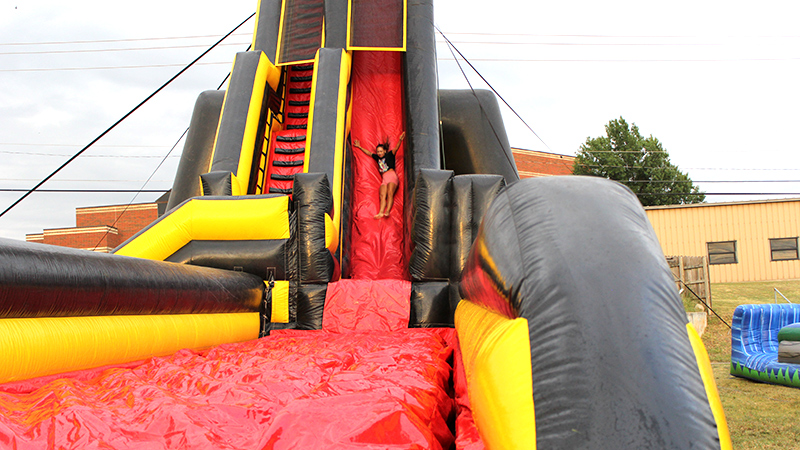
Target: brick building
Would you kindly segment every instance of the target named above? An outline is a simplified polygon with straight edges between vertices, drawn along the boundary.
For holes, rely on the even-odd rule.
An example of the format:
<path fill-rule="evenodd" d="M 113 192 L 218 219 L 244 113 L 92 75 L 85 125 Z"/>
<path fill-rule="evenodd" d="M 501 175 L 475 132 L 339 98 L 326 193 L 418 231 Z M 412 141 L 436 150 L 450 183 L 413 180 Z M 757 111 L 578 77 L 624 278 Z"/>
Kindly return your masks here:
<path fill-rule="evenodd" d="M 513 148 L 511 148 L 520 178 L 524 178 L 559 175 L 571 175 L 575 156 L 563 155 L 538 151 Z"/>
<path fill-rule="evenodd" d="M 76 227 L 47 229 L 40 233 L 26 234 L 26 241 L 95 251 L 107 253 L 158 218 L 163 212 L 166 205 L 166 196 L 154 202 L 149 203 L 87 207 L 76 208 Z"/>

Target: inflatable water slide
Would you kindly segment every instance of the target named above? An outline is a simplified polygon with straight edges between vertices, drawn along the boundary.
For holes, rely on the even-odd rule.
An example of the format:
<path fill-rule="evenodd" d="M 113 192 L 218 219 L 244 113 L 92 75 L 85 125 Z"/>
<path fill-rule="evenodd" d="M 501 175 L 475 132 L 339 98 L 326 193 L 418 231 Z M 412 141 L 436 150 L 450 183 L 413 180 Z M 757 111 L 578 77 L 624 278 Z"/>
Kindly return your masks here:
<path fill-rule="evenodd" d="M 251 49 L 236 56 L 227 90 L 202 92 L 197 100 L 166 213 L 109 255 L 7 240 L 0 241 L 0 448 L 377 449 L 730 449 L 730 438 L 705 348 L 686 317 L 658 242 L 636 197 L 623 186 L 601 179 L 568 176 L 519 181 L 496 101 L 487 91 L 438 90 L 432 0 L 260 0 Z M 354 147 L 356 139 L 368 150 L 385 141 L 395 149 L 399 186 L 389 216 L 376 219 L 381 178 L 373 158 Z"/>

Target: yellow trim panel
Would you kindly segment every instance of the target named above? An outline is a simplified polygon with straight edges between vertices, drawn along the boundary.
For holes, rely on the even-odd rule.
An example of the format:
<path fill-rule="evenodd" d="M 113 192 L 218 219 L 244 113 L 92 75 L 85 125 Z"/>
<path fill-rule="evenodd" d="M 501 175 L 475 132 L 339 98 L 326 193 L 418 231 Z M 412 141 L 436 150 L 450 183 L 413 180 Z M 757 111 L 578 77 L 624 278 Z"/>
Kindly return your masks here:
<path fill-rule="evenodd" d="M 523 318 L 509 319 L 467 300 L 462 300 L 455 311 L 455 324 L 466 373 L 468 392 L 476 425 L 485 444 L 488 449 L 536 449 L 536 435 L 529 336 L 527 320 Z"/>
<path fill-rule="evenodd" d="M 262 198 L 232 197 L 228 199 L 213 199 L 193 198 L 157 221 L 115 252 L 117 255 L 129 256 L 162 261 L 193 240 L 253 240 L 286 239 L 290 237 L 288 196 Z"/>
<path fill-rule="evenodd" d="M 0 354 L 4 355 L 3 362 L 0 366 L 0 383 L 22 380 L 36 377 L 136 361 L 156 356 L 167 356 L 183 348 L 201 349 L 225 343 L 253 340 L 258 337 L 260 321 L 258 313 L 229 313 L 222 314 L 150 315 L 4 319 L 0 320 Z"/>
<path fill-rule="evenodd" d="M 730 450 L 733 448 L 731 439 L 724 412 L 714 378 L 713 370 L 705 347 L 699 335 L 691 323 L 687 323 L 687 331 L 697 362 L 701 377 L 705 386 L 708 401 L 718 429 L 720 444 L 720 450 Z"/>

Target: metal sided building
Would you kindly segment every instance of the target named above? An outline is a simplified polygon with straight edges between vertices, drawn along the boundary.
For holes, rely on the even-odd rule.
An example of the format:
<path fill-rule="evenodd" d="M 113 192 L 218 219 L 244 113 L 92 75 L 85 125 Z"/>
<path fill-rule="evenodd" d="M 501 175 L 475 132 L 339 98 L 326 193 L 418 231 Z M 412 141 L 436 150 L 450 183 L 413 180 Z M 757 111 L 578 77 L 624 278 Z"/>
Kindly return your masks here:
<path fill-rule="evenodd" d="M 646 213 L 654 228 L 665 255 L 707 256 L 711 282 L 737 282 L 800 279 L 800 261 L 798 253 L 798 237 L 800 233 L 800 198 L 772 200 L 648 207 Z"/>

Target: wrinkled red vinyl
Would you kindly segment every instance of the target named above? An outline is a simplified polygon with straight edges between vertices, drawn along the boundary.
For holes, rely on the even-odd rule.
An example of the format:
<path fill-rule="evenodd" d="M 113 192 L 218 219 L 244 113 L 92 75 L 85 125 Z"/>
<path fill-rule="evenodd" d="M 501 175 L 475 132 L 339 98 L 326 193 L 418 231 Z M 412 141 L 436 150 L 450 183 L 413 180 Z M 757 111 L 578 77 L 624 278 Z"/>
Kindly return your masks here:
<path fill-rule="evenodd" d="M 396 170 L 399 180 L 399 184 L 389 218 L 374 219 L 379 207 L 379 191 L 381 179 L 375 160 L 353 147 L 353 165 L 354 189 L 353 194 L 350 272 L 351 278 L 370 279 L 410 279 L 404 256 L 403 236 L 404 144 L 398 150 L 396 156 Z M 351 139 L 360 141 L 362 147 L 374 152 L 376 145 L 388 139 L 392 150 L 396 147 L 400 134 L 404 131 L 401 65 L 400 52 L 354 52 L 352 70 L 352 108 Z"/>
<path fill-rule="evenodd" d="M 75 449 L 238 449 L 432 449 L 449 448 L 454 439 L 445 421 L 454 407 L 448 392 L 451 350 L 440 330 L 410 329 L 388 333 L 347 333 L 282 331 L 260 340 L 220 346 L 203 352 L 181 351 L 169 357 L 152 358 L 134 367 L 89 371 L 90 376 L 53 379 L 27 392 L 21 384 L 0 387 L 0 448 L 33 449 L 54 448 Z"/>
<path fill-rule="evenodd" d="M 363 331 L 385 332 L 400 330 L 408 328 L 410 306 L 411 282 L 402 280 L 341 280 L 337 282 L 328 284 L 323 317 L 323 329 L 332 332 Z"/>

